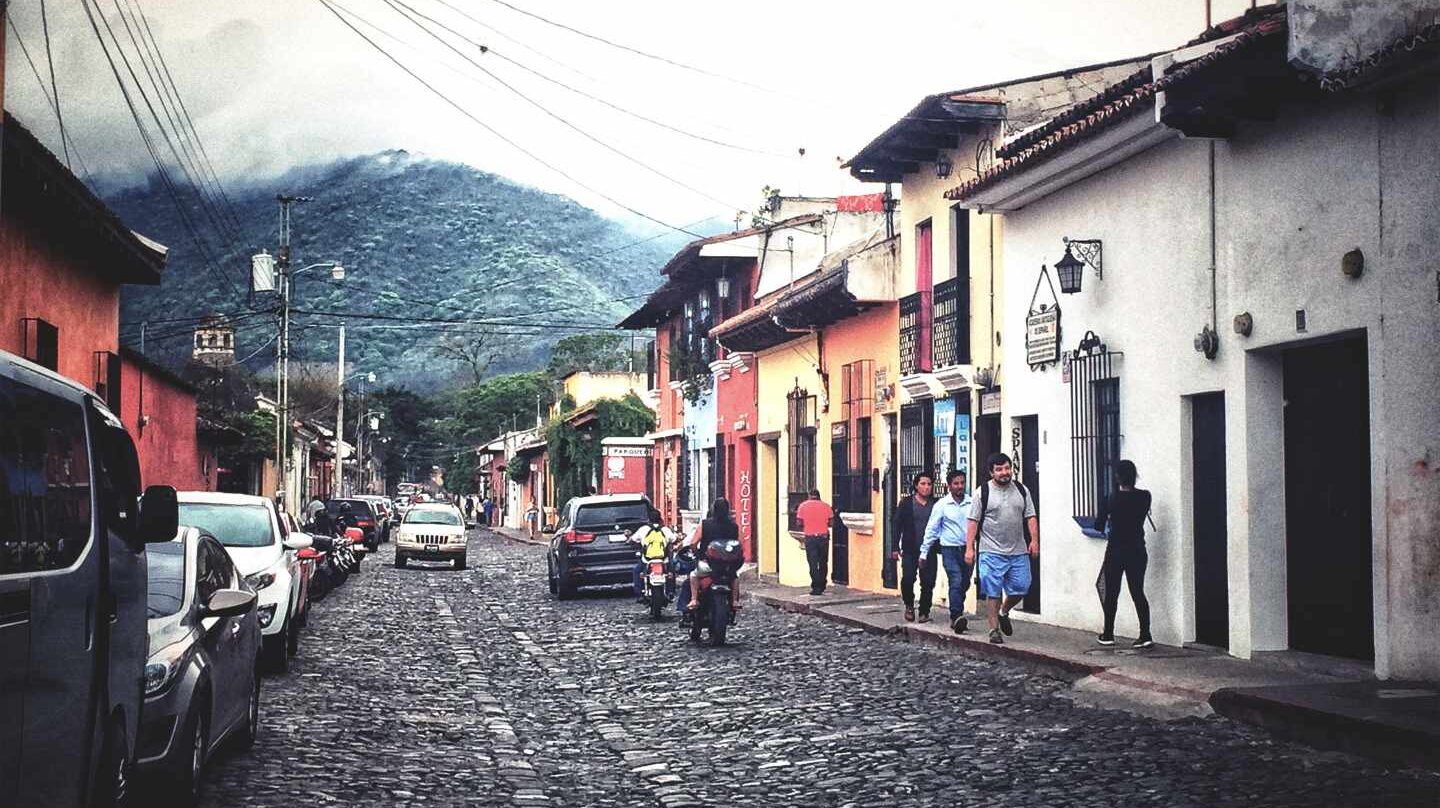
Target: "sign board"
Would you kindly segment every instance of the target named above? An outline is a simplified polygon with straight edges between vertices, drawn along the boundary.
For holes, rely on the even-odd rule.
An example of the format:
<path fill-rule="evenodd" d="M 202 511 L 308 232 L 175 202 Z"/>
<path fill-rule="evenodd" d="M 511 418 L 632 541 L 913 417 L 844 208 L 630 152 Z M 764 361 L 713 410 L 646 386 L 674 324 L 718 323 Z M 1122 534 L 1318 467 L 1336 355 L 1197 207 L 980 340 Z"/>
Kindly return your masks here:
<path fill-rule="evenodd" d="M 949 398 L 935 400 L 933 407 L 933 433 L 935 437 L 948 437 L 955 433 L 956 409 L 954 400 Z"/>
<path fill-rule="evenodd" d="M 1060 330 L 1060 313 L 1058 307 L 1043 311 L 1033 312 L 1026 319 L 1026 340 L 1027 362 L 1032 368 L 1036 366 L 1055 363 L 1059 360 Z"/>
<path fill-rule="evenodd" d="M 982 415 L 998 415 L 1001 411 L 1001 394 L 999 389 L 986 391 L 981 393 L 980 398 L 980 408 L 979 413 Z"/>
<path fill-rule="evenodd" d="M 968 480 L 970 459 L 971 423 L 971 415 L 966 413 L 956 415 L 956 454 L 954 468 L 966 472 Z"/>
<path fill-rule="evenodd" d="M 604 453 L 606 457 L 614 457 L 618 458 L 629 457 L 649 457 L 651 450 L 647 447 L 612 446 L 604 448 Z"/>
<path fill-rule="evenodd" d="M 848 424 L 844 421 L 833 423 L 831 427 L 831 437 L 842 439 L 847 437 L 848 431 Z"/>

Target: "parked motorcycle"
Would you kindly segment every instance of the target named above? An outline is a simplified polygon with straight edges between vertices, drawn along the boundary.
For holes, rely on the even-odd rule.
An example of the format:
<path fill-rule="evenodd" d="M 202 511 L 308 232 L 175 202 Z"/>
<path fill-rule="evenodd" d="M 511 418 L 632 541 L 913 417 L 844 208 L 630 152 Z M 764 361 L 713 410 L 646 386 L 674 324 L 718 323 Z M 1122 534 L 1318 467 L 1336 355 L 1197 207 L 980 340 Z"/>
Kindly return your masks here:
<path fill-rule="evenodd" d="M 691 577 L 698 585 L 697 607 L 693 611 L 690 633 L 691 641 L 700 642 L 703 630 L 708 630 L 712 645 L 724 645 L 728 628 L 735 621 L 732 600 L 734 585 L 744 558 L 737 538 L 709 542 Z"/>
<path fill-rule="evenodd" d="M 369 546 L 365 542 L 363 530 L 358 527 L 347 527 L 345 531 L 345 538 L 349 540 L 349 548 L 353 556 L 353 565 L 350 570 L 350 574 L 361 574 L 361 563 L 370 550 Z"/>

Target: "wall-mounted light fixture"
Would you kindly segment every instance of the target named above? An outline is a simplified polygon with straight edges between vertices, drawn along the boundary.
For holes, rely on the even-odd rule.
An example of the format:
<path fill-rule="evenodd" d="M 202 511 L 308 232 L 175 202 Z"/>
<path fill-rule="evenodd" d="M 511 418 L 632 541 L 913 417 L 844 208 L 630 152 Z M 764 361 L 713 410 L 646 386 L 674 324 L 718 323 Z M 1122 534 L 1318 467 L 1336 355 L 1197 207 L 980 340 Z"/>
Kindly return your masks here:
<path fill-rule="evenodd" d="M 937 156 L 934 164 L 935 170 L 935 175 L 937 179 L 945 179 L 951 176 L 953 169 L 953 163 L 949 156 L 942 153 Z"/>
<path fill-rule="evenodd" d="M 731 288 L 731 282 L 729 278 L 725 276 L 720 276 L 716 282 L 716 287 L 719 298 L 724 299 L 729 299 Z"/>
<path fill-rule="evenodd" d="M 1095 270 L 1098 279 L 1103 279 L 1102 260 L 1102 241 L 1097 239 L 1074 239 L 1064 238 L 1065 254 L 1054 266 L 1061 286 L 1062 293 L 1073 294 L 1081 291 L 1084 267 L 1088 265 Z"/>

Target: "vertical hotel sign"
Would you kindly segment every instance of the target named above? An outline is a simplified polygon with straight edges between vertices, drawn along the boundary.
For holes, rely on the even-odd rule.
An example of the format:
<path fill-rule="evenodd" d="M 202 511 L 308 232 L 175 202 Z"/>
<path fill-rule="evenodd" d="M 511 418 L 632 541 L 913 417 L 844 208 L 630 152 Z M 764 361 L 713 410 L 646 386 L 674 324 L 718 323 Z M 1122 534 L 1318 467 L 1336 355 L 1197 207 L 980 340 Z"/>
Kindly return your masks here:
<path fill-rule="evenodd" d="M 1051 303 L 1037 303 L 1041 280 L 1049 281 L 1048 268 L 1043 266 L 1030 302 L 1026 325 L 1026 343 L 1027 363 L 1032 369 L 1050 364 L 1058 363 L 1060 354 L 1060 308 L 1054 291 L 1053 284 L 1049 284 L 1051 299 Z"/>

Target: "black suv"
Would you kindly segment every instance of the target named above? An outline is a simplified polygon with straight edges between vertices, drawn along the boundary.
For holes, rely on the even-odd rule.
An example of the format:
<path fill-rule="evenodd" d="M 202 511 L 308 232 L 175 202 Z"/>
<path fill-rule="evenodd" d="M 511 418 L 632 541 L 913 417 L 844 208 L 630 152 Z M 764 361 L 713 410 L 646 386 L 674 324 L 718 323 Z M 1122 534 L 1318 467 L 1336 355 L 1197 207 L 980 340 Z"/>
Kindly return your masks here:
<path fill-rule="evenodd" d="M 341 513 L 342 503 L 349 503 L 352 514 L 356 521 L 356 527 L 360 528 L 364 535 L 364 544 L 372 552 L 377 551 L 380 538 L 380 520 L 370 502 L 364 499 L 347 498 L 326 500 L 326 512 L 333 522 Z"/>
<path fill-rule="evenodd" d="M 648 522 L 650 502 L 644 495 L 627 494 L 579 497 L 570 500 L 562 510 L 547 553 L 549 591 L 562 599 L 570 598 L 579 586 L 630 584 L 639 555 L 639 545 L 628 540 L 635 530 Z"/>

